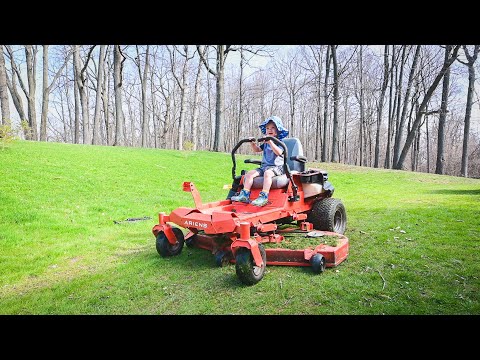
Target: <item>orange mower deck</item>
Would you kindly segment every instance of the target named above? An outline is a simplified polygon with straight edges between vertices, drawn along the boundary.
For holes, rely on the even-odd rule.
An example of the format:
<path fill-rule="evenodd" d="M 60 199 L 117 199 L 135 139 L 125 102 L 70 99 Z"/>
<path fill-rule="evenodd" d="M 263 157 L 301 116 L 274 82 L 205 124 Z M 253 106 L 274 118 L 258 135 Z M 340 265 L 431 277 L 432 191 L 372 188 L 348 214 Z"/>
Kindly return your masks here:
<path fill-rule="evenodd" d="M 323 255 L 326 261 L 325 266 L 329 268 L 337 266 L 348 257 L 349 249 L 349 242 L 347 237 L 337 233 L 324 231 L 326 236 L 335 236 L 339 237 L 337 246 L 331 246 L 321 243 L 321 237 L 318 245 L 312 248 L 298 249 L 295 250 L 286 248 L 266 248 L 266 265 L 295 266 L 311 266 L 310 259 L 314 254 L 319 253 Z M 224 251 L 229 258 L 228 261 L 235 264 L 234 256 L 229 251 L 228 247 L 219 247 L 218 244 L 212 236 L 198 234 L 195 241 L 195 247 L 211 251 L 213 255 L 220 251 Z"/>

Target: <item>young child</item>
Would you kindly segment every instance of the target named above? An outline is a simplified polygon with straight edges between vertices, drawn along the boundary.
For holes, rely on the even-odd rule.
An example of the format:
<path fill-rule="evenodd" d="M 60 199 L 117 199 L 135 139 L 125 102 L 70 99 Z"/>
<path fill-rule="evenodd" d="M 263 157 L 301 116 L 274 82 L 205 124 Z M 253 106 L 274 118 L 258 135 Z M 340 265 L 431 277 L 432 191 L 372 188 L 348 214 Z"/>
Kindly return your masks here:
<path fill-rule="evenodd" d="M 256 152 L 263 152 L 262 163 L 260 167 L 256 169 L 248 171 L 244 178 L 244 187 L 238 196 L 231 197 L 231 201 L 237 201 L 246 203 L 250 203 L 250 192 L 255 177 L 260 176 L 264 177 L 262 190 L 257 198 L 251 202 L 254 206 L 265 206 L 268 202 L 268 195 L 272 182 L 272 177 L 284 174 L 283 163 L 284 165 L 283 149 L 275 144 L 272 140 L 263 143 L 259 146 L 255 142 L 251 142 L 252 149 Z M 280 140 L 288 136 L 289 131 L 284 128 L 281 118 L 275 116 L 271 116 L 264 120 L 259 126 L 262 132 L 266 136 L 276 137 Z"/>

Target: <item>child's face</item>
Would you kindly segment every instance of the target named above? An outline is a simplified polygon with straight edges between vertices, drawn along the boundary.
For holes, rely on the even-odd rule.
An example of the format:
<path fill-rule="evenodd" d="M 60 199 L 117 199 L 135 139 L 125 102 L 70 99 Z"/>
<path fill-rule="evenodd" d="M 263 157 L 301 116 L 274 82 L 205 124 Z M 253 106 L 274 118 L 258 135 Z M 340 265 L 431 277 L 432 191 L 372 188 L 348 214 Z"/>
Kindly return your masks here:
<path fill-rule="evenodd" d="M 272 122 L 269 122 L 266 126 L 266 136 L 270 136 L 275 137 L 277 136 L 277 129 L 276 125 Z"/>

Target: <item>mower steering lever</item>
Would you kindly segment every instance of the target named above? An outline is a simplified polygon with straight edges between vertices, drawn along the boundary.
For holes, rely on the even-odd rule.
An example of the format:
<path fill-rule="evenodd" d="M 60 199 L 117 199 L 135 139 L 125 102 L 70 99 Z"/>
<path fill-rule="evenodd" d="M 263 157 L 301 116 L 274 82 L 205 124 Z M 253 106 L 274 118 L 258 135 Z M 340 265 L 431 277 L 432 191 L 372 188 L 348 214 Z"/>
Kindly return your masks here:
<path fill-rule="evenodd" d="M 250 138 L 245 138 L 239 141 L 232 150 L 231 152 L 231 156 L 233 165 L 232 170 L 232 177 L 235 182 L 236 172 L 236 163 L 235 154 L 237 150 L 243 143 L 250 142 L 254 142 L 256 141 L 255 137 L 248 137 Z"/>

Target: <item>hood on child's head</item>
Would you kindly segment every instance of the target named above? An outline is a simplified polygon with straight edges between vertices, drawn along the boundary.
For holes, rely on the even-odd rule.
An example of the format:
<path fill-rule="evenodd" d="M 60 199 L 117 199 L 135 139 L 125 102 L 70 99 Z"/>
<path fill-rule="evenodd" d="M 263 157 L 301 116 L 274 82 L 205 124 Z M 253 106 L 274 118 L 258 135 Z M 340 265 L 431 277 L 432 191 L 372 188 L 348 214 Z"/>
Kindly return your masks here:
<path fill-rule="evenodd" d="M 277 138 L 280 140 L 288 136 L 289 132 L 283 125 L 281 118 L 277 116 L 270 116 L 265 119 L 259 126 L 263 134 L 266 134 L 266 126 L 270 121 L 274 122 L 276 126 L 278 131 Z"/>

